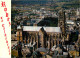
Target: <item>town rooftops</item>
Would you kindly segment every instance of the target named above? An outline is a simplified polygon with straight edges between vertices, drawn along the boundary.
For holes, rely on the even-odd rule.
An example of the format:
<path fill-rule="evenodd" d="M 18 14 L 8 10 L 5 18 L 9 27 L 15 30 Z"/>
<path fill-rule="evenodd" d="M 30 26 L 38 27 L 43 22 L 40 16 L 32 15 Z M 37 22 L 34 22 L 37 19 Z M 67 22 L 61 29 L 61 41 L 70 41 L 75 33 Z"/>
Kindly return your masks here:
<path fill-rule="evenodd" d="M 23 31 L 37 31 L 38 32 L 42 27 L 43 26 L 23 26 Z M 43 27 L 44 29 L 46 32 L 50 32 L 61 33 L 61 31 L 60 27 Z"/>

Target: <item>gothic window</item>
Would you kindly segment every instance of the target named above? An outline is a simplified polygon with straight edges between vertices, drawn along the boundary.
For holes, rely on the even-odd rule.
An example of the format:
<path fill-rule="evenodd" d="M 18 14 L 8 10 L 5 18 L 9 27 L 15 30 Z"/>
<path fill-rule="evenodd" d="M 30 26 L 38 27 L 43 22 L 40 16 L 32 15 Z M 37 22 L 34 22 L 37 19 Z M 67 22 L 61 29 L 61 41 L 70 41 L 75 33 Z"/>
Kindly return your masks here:
<path fill-rule="evenodd" d="M 54 45 L 54 39 L 53 41 L 53 47 Z"/>
<path fill-rule="evenodd" d="M 55 35 L 53 35 L 53 38 L 55 38 Z"/>
<path fill-rule="evenodd" d="M 60 22 L 60 26 L 62 26 L 62 22 Z"/>
<path fill-rule="evenodd" d="M 56 38 L 58 39 L 58 34 L 56 34 Z"/>

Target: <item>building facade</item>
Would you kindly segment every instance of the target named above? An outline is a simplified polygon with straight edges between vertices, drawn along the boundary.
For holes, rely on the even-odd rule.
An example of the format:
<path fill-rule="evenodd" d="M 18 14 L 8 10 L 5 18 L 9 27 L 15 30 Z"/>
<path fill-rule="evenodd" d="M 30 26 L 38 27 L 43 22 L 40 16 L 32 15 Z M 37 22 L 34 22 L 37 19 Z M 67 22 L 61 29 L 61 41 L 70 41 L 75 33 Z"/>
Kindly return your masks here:
<path fill-rule="evenodd" d="M 57 45 L 62 44 L 62 35 L 60 27 L 48 27 L 34 26 L 22 26 L 24 27 L 20 29 L 21 28 L 17 28 L 20 30 L 18 30 L 16 34 L 17 34 L 17 40 L 20 41 L 21 41 L 27 45 L 31 46 L 29 45 L 35 45 L 36 48 L 42 47 L 50 49 L 55 45 L 59 46 Z"/>

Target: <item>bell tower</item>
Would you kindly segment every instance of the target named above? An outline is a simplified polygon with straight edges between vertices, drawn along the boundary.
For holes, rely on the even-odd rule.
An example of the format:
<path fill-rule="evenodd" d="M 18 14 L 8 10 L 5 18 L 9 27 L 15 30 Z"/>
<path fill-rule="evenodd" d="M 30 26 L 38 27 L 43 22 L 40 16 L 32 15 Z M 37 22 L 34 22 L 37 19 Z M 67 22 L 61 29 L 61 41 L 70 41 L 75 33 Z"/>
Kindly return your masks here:
<path fill-rule="evenodd" d="M 65 15 L 65 11 L 63 9 L 59 11 L 58 14 L 59 14 L 58 19 L 58 27 L 60 27 L 62 32 L 62 44 L 65 44 L 66 34 L 66 24 L 65 23 L 66 19 Z"/>
<path fill-rule="evenodd" d="M 65 22 L 66 20 L 65 15 L 65 11 L 63 9 L 59 11 L 58 14 L 59 14 L 58 19 L 58 27 L 60 27 L 63 35 L 65 35 L 66 31 L 66 26 Z"/>

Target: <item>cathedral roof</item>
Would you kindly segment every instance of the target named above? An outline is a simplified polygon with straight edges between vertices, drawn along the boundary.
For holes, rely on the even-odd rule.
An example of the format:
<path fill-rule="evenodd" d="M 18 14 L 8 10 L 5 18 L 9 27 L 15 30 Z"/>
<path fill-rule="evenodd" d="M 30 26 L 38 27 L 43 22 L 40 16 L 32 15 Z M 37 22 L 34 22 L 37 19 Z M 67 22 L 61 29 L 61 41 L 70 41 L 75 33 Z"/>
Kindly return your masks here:
<path fill-rule="evenodd" d="M 17 29 L 21 29 L 21 28 L 20 24 L 18 27 L 17 25 Z"/>
<path fill-rule="evenodd" d="M 38 32 L 42 27 L 43 26 L 23 26 L 23 31 L 37 31 Z M 61 31 L 60 27 L 43 27 L 45 31 L 48 32 L 54 32 L 61 33 Z"/>

